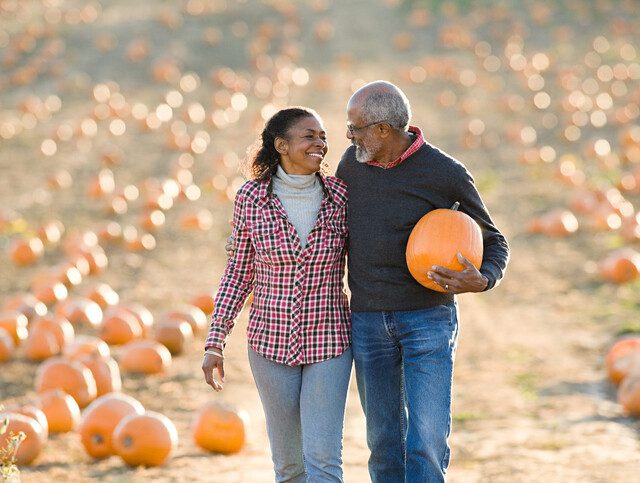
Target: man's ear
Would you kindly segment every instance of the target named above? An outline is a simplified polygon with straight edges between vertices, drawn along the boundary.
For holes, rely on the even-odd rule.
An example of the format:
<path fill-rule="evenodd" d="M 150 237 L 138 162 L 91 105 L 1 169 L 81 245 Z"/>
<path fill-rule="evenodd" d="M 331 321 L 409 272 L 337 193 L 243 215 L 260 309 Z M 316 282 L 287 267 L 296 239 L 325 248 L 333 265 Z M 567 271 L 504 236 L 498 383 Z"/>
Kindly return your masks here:
<path fill-rule="evenodd" d="M 381 123 L 376 126 L 378 130 L 380 137 L 386 137 L 390 135 L 391 131 L 391 130 L 390 126 L 386 123 Z"/>
<path fill-rule="evenodd" d="M 288 145 L 287 141 L 283 138 L 277 136 L 274 142 L 274 146 L 277 152 L 282 155 L 286 155 L 288 151 Z"/>

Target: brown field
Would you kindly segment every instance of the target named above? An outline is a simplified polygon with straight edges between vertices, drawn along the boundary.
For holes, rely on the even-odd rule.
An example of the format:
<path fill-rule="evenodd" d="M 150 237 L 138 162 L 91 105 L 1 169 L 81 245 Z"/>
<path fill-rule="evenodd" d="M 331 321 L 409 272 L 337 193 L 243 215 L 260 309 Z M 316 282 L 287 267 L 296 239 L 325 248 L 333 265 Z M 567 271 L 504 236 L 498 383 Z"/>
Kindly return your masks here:
<path fill-rule="evenodd" d="M 69 259 L 64 247 L 86 230 L 98 230 L 111 220 L 138 229 L 149 195 L 168 179 L 180 180 L 184 193 L 163 209 L 166 222 L 154 231 L 155 249 L 134 251 L 121 242 L 102 243 L 109 265 L 70 289 L 70 297 L 80 297 L 99 281 L 113 286 L 122 301 L 144 304 L 157 319 L 202 292 L 214 293 L 225 263 L 224 247 L 235 189 L 243 182 L 237 165 L 272 109 L 291 104 L 310 105 L 322 115 L 328 132 L 330 173 L 346 147 L 344 106 L 352 91 L 365 82 L 383 78 L 400 85 L 412 102 L 413 124 L 421 127 L 427 139 L 469 166 L 495 220 L 510 241 L 513 256 L 503 285 L 487 294 L 460 296 L 462 319 L 454 388 L 451 482 L 630 482 L 640 474 L 639 420 L 623 413 L 602 363 L 608 347 L 621 333 L 640 332 L 640 280 L 614 285 L 598 278 L 598 264 L 610 251 L 623 246 L 639 251 L 640 243 L 624 237 L 620 229 L 603 229 L 590 215 L 576 213 L 580 228 L 570 236 L 554 237 L 528 232 L 528 220 L 555 208 L 568 208 L 575 192 L 616 187 L 625 174 L 637 172 L 637 186 L 624 185 L 622 194 L 636 217 L 640 203 L 640 133 L 640 67 L 637 33 L 640 15 L 636 2 L 494 2 L 394 0 L 212 1 L 152 1 L 0 0 L 0 309 L 16 295 L 31 292 L 34 276 Z M 129 468 L 117 457 L 95 462 L 86 455 L 76 432 L 52 436 L 35 463 L 21 468 L 22 481 L 196 481 L 221 483 L 273 481 L 262 411 L 246 360 L 245 309 L 228 344 L 226 389 L 218 395 L 205 385 L 200 368 L 205 333 L 197 334 L 184 355 L 176 356 L 166 374 L 147 377 L 123 374 L 123 391 L 140 400 L 147 409 L 164 413 L 177 425 L 180 441 L 171 459 L 159 468 Z M 195 410 L 211 398 L 233 404 L 251 415 L 246 448 L 234 456 L 206 454 L 191 441 L 190 426 Z M 364 419 L 353 383 L 348 401 L 344 451 L 345 481 L 368 482 Z M 0 405 L 27 401 L 35 396 L 33 377 L 38 367 L 18 348 L 12 360 L 0 364 Z M 18 268 L 7 255 L 12 241 L 34 235 L 43 224 L 56 218 L 64 224 L 66 234 L 34 264 Z M 135 185 L 141 196 L 128 202 L 126 212 L 114 213 L 109 204 L 113 194 L 87 197 L 89 183 L 105 168 L 112 170 L 116 192 Z M 184 215 L 209 209 L 213 222 L 207 230 L 186 230 L 180 225 Z M 73 182 L 54 189 L 49 179 L 63 169 Z M 96 334 L 96 329 L 78 324 L 76 334 Z M 571 181 L 565 171 L 573 165 L 578 173 Z"/>

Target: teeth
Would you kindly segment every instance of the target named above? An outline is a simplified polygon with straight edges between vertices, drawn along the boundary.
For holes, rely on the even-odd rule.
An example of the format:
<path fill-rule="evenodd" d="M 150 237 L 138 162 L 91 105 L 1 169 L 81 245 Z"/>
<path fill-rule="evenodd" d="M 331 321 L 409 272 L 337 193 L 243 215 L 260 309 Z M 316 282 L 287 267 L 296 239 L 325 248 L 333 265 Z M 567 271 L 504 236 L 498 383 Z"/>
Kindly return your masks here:
<path fill-rule="evenodd" d="M 320 154 L 316 153 L 309 153 L 309 156 L 313 156 L 321 158 L 324 157 Z"/>

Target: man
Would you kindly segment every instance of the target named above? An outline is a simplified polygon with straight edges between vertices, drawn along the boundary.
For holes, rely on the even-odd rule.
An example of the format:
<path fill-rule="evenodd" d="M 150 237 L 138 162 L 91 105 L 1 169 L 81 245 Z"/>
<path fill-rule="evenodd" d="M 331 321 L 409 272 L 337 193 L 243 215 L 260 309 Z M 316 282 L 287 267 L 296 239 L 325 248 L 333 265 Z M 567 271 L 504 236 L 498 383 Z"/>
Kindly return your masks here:
<path fill-rule="evenodd" d="M 336 175 L 347 183 L 349 195 L 348 208 L 349 247 L 348 266 L 352 317 L 353 351 L 359 395 L 366 418 L 367 440 L 370 451 L 369 470 L 373 483 L 444 481 L 449 462 L 450 450 L 447 442 L 451 426 L 451 402 L 453 367 L 458 334 L 458 312 L 454 294 L 484 291 L 495 287 L 503 276 L 509 257 L 508 243 L 492 222 L 469 173 L 463 165 L 425 141 L 419 128 L 409 126 L 411 111 L 407 98 L 399 88 L 389 82 L 377 81 L 366 85 L 353 94 L 347 105 L 347 137 L 353 142 L 341 159 Z M 459 272 L 435 266 L 426 275 L 445 289 L 444 293 L 430 290 L 417 283 L 409 273 L 405 258 L 406 243 L 412 229 L 423 215 L 434 209 L 451 207 L 458 200 L 461 210 L 471 216 L 482 228 L 484 251 L 482 264 L 479 271 L 459 253 L 458 257 L 465 268 Z"/>

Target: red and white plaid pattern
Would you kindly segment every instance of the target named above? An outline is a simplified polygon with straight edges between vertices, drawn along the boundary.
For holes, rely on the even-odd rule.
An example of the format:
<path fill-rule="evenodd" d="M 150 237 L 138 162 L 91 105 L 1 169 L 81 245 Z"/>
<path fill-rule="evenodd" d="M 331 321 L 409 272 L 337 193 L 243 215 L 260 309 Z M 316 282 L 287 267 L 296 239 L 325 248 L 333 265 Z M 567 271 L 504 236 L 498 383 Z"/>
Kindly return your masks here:
<path fill-rule="evenodd" d="M 407 158 L 416 152 L 425 142 L 423 135 L 421 131 L 418 127 L 413 126 L 409 126 L 407 130 L 415 135 L 415 139 L 411 145 L 403 152 L 399 158 L 390 163 L 385 165 L 373 160 L 367 163 L 367 164 L 387 169 L 393 168 L 403 162 Z"/>
<path fill-rule="evenodd" d="M 350 315 L 347 296 L 343 284 L 347 239 L 346 210 L 347 192 L 345 183 L 336 177 L 321 177 L 324 188 L 324 194 L 316 223 L 303 251 L 295 228 L 287 219 L 285 210 L 278 198 L 270 193 L 270 181 L 245 183 L 237 193 L 234 206 L 234 235 L 236 248 L 234 256 L 229 259 L 216 296 L 210 331 L 204 349 L 223 348 L 246 299 L 252 290 L 254 294 L 247 331 L 249 346 L 267 359 L 293 366 L 317 362 L 338 356 L 351 345 Z"/>

